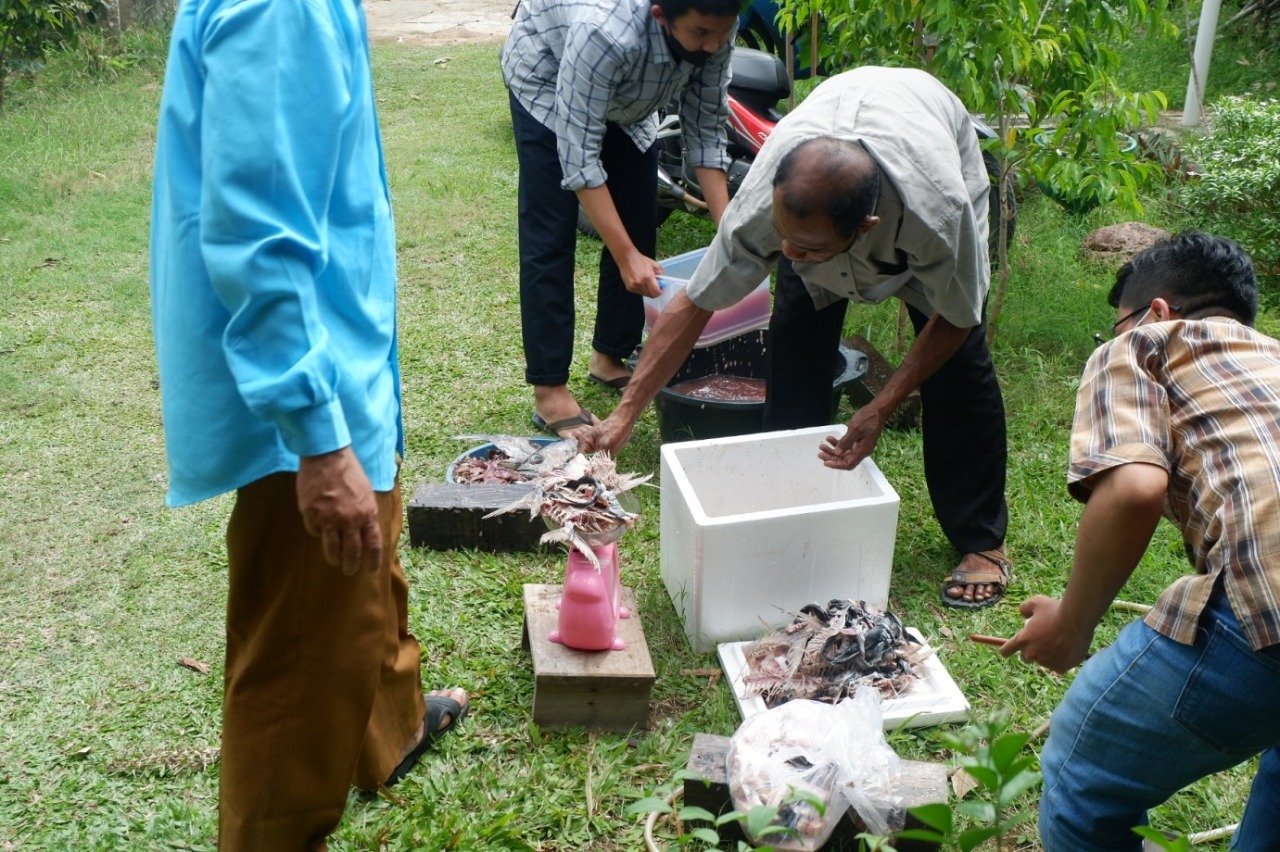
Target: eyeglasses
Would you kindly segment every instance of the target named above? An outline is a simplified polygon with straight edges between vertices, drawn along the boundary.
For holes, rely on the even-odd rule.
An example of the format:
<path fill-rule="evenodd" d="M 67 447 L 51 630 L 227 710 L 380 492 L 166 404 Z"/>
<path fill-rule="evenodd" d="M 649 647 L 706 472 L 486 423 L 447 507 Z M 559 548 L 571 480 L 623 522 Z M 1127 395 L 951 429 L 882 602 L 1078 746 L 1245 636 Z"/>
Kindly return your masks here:
<path fill-rule="evenodd" d="M 1094 333 L 1093 338 L 1096 346 L 1100 346 L 1117 335 L 1121 326 L 1129 322 L 1145 315 L 1151 309 L 1153 302 L 1130 313 L 1121 318 L 1112 325 L 1108 333 L 1104 337 L 1104 333 Z M 1181 306 L 1170 305 L 1169 308 L 1171 312 L 1181 312 Z"/>

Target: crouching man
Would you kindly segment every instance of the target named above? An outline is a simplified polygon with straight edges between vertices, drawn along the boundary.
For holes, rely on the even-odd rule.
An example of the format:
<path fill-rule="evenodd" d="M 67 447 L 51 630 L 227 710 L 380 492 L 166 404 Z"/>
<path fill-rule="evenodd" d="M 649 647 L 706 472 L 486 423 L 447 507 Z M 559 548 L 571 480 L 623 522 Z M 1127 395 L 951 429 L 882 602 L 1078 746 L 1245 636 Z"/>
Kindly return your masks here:
<path fill-rule="evenodd" d="M 1193 572 L 1166 587 L 1146 617 L 1123 628 L 1115 642 L 1084 665 L 1054 715 L 1041 760 L 1045 783 L 1039 816 L 1042 841 L 1047 852 L 1141 849 L 1132 827 L 1146 823 L 1146 812 L 1192 782 L 1262 754 L 1248 804 L 1231 849 L 1280 850 L 1280 712 L 1280 484 L 1280 343 L 1252 329 L 1259 296 L 1251 259 L 1232 241 L 1190 232 L 1141 252 L 1120 270 L 1108 301 L 1118 310 L 1113 339 L 1099 348 L 1087 364 L 1077 399 L 1067 488 L 1084 506 L 1068 585 L 1060 601 L 1037 595 L 1020 606 L 1027 623 L 1000 651 L 1063 673 L 1085 660 L 1096 625 L 1141 558 L 1163 513 L 1180 529 Z"/>

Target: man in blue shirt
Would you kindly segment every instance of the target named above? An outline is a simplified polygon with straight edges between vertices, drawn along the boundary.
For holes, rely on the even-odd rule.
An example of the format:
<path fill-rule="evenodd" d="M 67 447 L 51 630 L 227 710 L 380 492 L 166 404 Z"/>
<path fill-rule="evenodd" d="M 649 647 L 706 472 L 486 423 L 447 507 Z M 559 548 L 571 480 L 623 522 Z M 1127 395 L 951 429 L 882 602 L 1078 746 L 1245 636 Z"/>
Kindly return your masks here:
<path fill-rule="evenodd" d="M 738 0 L 581 0 L 521 0 L 502 57 L 503 76 L 508 87 L 519 165 L 520 296 L 527 382 L 535 387 L 534 423 L 566 437 L 575 437 L 596 421 L 578 405 L 567 387 L 574 337 L 574 257 L 578 208 L 583 207 L 603 241 L 589 378 L 621 392 L 630 377 L 625 362 L 639 343 L 643 326 L 642 296 L 658 296 L 656 249 L 657 148 L 655 111 L 677 98 L 687 161 L 696 171 L 713 219 L 717 221 L 727 204 L 726 97 L 731 49 L 739 12 Z"/>
<path fill-rule="evenodd" d="M 342 814 L 351 784 L 370 789 L 399 780 L 431 741 L 466 715 L 467 695 L 458 689 L 422 695 L 417 640 L 407 631 L 407 588 L 396 551 L 402 520 L 397 468 L 403 445 L 396 334 L 394 231 L 374 104 L 364 12 L 353 0 L 186 0 L 177 12 L 161 109 L 155 166 L 151 262 L 153 317 L 170 472 L 168 504 L 179 507 L 235 489 L 237 497 L 227 530 L 229 587 L 220 785 L 219 849 L 321 849 Z"/>

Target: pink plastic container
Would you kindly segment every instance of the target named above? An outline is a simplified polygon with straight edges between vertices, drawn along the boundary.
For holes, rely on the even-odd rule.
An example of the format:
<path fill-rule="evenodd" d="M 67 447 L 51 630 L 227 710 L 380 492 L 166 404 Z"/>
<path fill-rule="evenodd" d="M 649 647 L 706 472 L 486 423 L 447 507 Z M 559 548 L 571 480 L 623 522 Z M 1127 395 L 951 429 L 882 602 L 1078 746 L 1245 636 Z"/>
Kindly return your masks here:
<path fill-rule="evenodd" d="M 596 546 L 593 550 L 601 565 L 597 569 L 585 555 L 574 549 L 569 550 L 562 596 L 558 604 L 559 613 L 557 628 L 550 633 L 548 640 L 579 650 L 625 650 L 625 642 L 617 634 L 617 619 L 630 617 L 629 611 L 620 605 L 620 567 L 615 543 Z"/>
<path fill-rule="evenodd" d="M 695 344 L 695 348 L 710 346 L 748 332 L 767 327 L 771 314 L 770 280 L 767 275 L 752 293 L 736 305 L 713 313 L 702 335 Z M 707 249 L 701 248 L 660 261 L 665 273 L 658 278 L 663 292 L 656 298 L 643 298 L 646 333 L 652 328 L 659 314 L 674 297 L 684 289 Z"/>

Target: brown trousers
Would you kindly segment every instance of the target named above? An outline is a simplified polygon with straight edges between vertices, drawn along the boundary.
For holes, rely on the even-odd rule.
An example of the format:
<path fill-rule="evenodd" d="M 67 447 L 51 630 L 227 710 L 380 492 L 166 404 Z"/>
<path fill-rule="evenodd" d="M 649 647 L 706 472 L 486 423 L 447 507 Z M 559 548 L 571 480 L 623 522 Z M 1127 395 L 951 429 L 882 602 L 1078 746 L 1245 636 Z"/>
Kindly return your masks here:
<path fill-rule="evenodd" d="M 325 850 L 327 837 L 340 822 L 351 785 L 374 790 L 390 775 L 424 718 L 418 641 L 407 630 L 407 585 L 397 552 L 403 512 L 398 480 L 392 491 L 376 494 L 384 546 L 381 566 L 366 566 L 350 578 L 324 560 L 320 540 L 307 534 L 297 507 L 296 475 L 280 472 L 240 488 L 227 530 L 229 585 L 220 786 L 219 852 Z"/>

